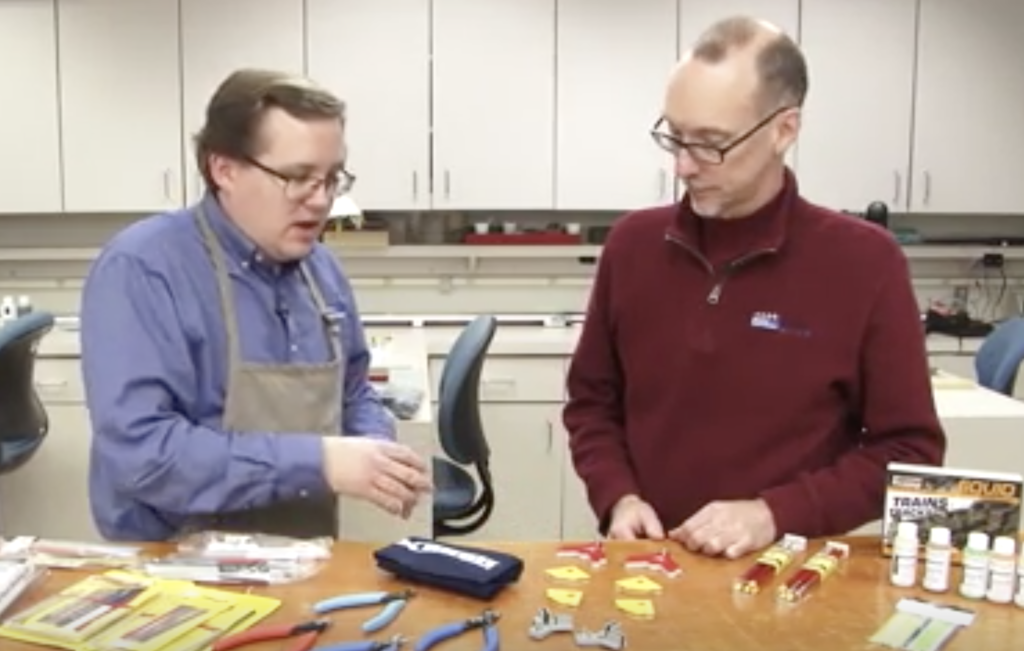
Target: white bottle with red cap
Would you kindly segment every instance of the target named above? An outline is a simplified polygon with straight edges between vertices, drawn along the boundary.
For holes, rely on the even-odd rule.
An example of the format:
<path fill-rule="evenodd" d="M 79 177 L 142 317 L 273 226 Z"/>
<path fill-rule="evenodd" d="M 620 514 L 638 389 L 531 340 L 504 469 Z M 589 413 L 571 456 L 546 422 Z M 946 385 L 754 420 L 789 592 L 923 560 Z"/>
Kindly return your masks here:
<path fill-rule="evenodd" d="M 1009 603 L 1013 601 L 1016 578 L 1016 541 L 1010 536 L 999 536 L 994 541 L 992 551 L 989 558 L 989 583 L 986 596 L 989 601 L 997 603 Z"/>

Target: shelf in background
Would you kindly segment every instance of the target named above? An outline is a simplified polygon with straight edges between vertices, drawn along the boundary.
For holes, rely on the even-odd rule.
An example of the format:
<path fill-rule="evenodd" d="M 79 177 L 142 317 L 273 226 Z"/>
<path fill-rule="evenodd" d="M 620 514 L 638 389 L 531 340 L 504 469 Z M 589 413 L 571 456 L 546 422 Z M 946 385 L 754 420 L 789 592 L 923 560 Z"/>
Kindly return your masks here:
<path fill-rule="evenodd" d="M 483 259 L 558 259 L 569 260 L 597 258 L 602 248 L 597 245 L 397 245 L 382 248 L 370 247 L 329 247 L 340 257 L 346 259 L 464 259 L 472 261 Z M 904 245 L 904 250 L 910 260 L 974 260 L 987 253 L 1002 254 L 1006 260 L 1024 260 L 1024 246 L 1014 247 L 955 245 L 926 245 Z M 21 262 L 89 262 L 95 259 L 100 250 L 93 248 L 0 248 L 0 263 Z"/>

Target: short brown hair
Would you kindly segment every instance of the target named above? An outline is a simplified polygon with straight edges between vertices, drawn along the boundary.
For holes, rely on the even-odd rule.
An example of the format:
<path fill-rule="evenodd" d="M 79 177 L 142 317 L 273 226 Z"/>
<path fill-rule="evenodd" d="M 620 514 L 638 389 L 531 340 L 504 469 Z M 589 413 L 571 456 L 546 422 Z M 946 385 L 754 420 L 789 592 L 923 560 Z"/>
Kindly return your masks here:
<path fill-rule="evenodd" d="M 345 120 L 345 103 L 333 94 L 306 78 L 277 71 L 257 69 L 241 69 L 230 74 L 215 91 L 207 106 L 205 124 L 195 137 L 197 165 L 208 187 L 214 188 L 215 184 L 210 173 L 208 159 L 213 153 L 241 160 L 255 155 L 259 125 L 264 115 L 270 108 L 279 108 L 300 119 L 338 119 L 343 125 Z"/>
<path fill-rule="evenodd" d="M 802 107 L 808 90 L 808 73 L 805 59 L 798 45 L 786 33 L 771 34 L 761 20 L 746 16 L 734 16 L 715 23 L 700 36 L 693 50 L 693 58 L 716 64 L 735 51 L 756 44 L 759 48 L 756 60 L 757 71 L 760 79 L 762 101 L 772 109 L 783 104 Z"/>

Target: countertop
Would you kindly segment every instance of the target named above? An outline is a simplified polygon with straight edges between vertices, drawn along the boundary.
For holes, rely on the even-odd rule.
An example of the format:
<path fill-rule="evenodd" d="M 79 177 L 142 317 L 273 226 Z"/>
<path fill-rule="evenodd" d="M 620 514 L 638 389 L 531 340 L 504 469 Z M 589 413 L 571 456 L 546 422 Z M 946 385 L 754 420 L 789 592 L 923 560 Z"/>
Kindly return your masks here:
<path fill-rule="evenodd" d="M 504 356 L 568 356 L 572 354 L 582 326 L 576 322 L 565 325 L 543 325 L 543 319 L 539 318 L 530 321 L 500 323 L 490 349 L 491 355 Z M 410 325 L 408 321 L 402 322 L 375 323 L 371 321 L 365 326 L 368 338 L 385 337 L 390 333 L 409 328 L 423 329 L 428 353 L 431 357 L 445 357 L 462 329 L 459 325 Z M 79 357 L 79 337 L 76 325 L 72 320 L 61 324 L 42 341 L 38 353 L 39 357 Z M 974 354 L 980 346 L 982 339 L 962 339 L 945 335 L 929 335 L 928 340 L 929 351 L 934 354 Z"/>
<path fill-rule="evenodd" d="M 372 556 L 375 544 L 337 543 L 330 563 L 312 579 L 288 585 L 248 588 L 253 592 L 279 598 L 283 605 L 262 624 L 295 624 L 317 618 L 311 611 L 312 604 L 324 598 L 366 591 L 395 591 L 411 586 L 416 592 L 395 621 L 373 637 L 359 633 L 359 625 L 380 610 L 375 608 L 360 608 L 324 615 L 331 624 L 317 644 L 370 639 L 385 640 L 399 634 L 414 642 L 401 648 L 409 649 L 431 629 L 479 615 L 486 607 L 497 612 L 501 650 L 516 651 L 535 648 L 547 651 L 578 650 L 572 633 L 557 633 L 539 642 L 530 638 L 529 629 L 540 608 L 547 607 L 556 615 L 571 615 L 575 628 L 599 630 L 610 621 L 617 622 L 626 639 L 624 648 L 651 651 L 760 649 L 764 651 L 849 651 L 869 648 L 868 639 L 888 620 L 900 598 L 916 597 L 974 610 L 975 622 L 955 635 L 945 649 L 998 651 L 1020 648 L 1021 611 L 1014 606 L 967 600 L 952 593 L 939 595 L 892 587 L 888 582 L 888 563 L 880 554 L 879 539 L 872 537 L 844 538 L 852 555 L 804 602 L 793 605 L 776 603 L 775 592 L 780 582 L 789 578 L 806 554 L 758 595 L 738 595 L 732 591 L 733 580 L 748 568 L 751 558 L 734 561 L 694 556 L 672 543 L 667 550 L 682 569 L 682 574 L 671 579 L 649 569 L 641 573 L 661 586 L 661 594 L 643 597 L 621 593 L 616 581 L 635 576 L 638 571 L 625 569 L 624 562 L 630 554 L 658 552 L 662 545 L 652 542 L 606 542 L 607 564 L 598 569 L 557 555 L 557 542 L 486 543 L 487 548 L 514 554 L 524 561 L 523 577 L 488 603 L 420 586 L 408 585 L 377 571 Z M 83 572 L 57 571 L 13 608 L 15 612 L 81 578 Z M 481 630 L 472 630 L 434 648 L 438 651 L 478 651 L 484 647 Z M 616 599 L 648 598 L 653 602 L 654 617 L 639 620 L 616 609 Z M 544 570 L 573 564 L 591 575 L 584 584 L 557 584 Z M 582 601 L 576 608 L 556 605 L 547 596 L 548 589 L 582 590 Z M 252 651 L 269 651 L 287 648 L 287 640 L 251 646 Z M 4 639 L 4 651 L 33 651 L 36 647 Z M 811 541 L 807 554 L 817 552 L 825 541 Z M 961 572 L 955 568 L 950 583 L 957 585 Z"/>

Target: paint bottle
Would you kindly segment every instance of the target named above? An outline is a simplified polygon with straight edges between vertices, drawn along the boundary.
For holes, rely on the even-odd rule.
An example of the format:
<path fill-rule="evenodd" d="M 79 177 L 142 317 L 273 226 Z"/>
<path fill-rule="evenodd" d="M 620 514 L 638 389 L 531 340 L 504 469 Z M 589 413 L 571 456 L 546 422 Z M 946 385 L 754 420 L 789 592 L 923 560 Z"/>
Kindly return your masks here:
<path fill-rule="evenodd" d="M 1024 546 L 1022 546 L 1018 558 L 1016 572 L 1017 570 L 1017 591 L 1015 599 L 1015 602 L 1018 607 L 1024 608 Z"/>
<path fill-rule="evenodd" d="M 922 587 L 930 592 L 941 593 L 948 591 L 950 587 L 950 579 L 952 559 L 951 533 L 949 527 L 934 527 L 930 531 L 925 553 L 925 567 Z"/>
<path fill-rule="evenodd" d="M 890 571 L 890 581 L 894 586 L 903 587 L 912 587 L 916 584 L 919 549 L 918 527 L 915 522 L 904 521 L 898 523 L 896 534 L 893 541 L 893 547 Z"/>
<path fill-rule="evenodd" d="M 989 583 L 986 597 L 989 601 L 997 603 L 1009 603 L 1013 601 L 1016 578 L 1016 541 L 1010 536 L 1000 536 L 994 540 L 992 552 L 989 558 Z"/>
<path fill-rule="evenodd" d="M 986 595 L 988 584 L 988 559 L 989 537 L 985 532 L 974 531 L 969 534 L 966 546 L 963 552 L 963 575 L 959 593 L 964 597 L 970 599 L 983 599 Z"/>
<path fill-rule="evenodd" d="M 0 324 L 4 324 L 16 319 L 17 315 L 16 305 L 14 297 L 5 294 L 0 302 Z"/>
<path fill-rule="evenodd" d="M 18 297 L 16 305 L 16 313 L 18 317 L 24 316 L 32 311 L 32 306 L 30 298 L 26 295 L 22 295 Z"/>

